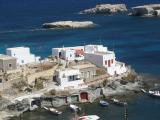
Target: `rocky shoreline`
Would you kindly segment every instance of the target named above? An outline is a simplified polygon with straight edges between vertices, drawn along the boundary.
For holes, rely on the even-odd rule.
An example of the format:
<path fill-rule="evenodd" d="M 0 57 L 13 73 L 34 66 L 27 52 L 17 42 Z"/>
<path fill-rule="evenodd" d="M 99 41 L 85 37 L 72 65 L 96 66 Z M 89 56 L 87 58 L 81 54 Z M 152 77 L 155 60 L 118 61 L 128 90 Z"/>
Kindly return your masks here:
<path fill-rule="evenodd" d="M 130 15 L 135 16 L 151 17 L 159 17 L 160 15 L 160 4 L 148 4 L 150 5 L 145 5 L 133 7 L 132 6 Z"/>
<path fill-rule="evenodd" d="M 95 97 L 91 97 L 91 101 L 89 102 L 93 102 L 97 99 L 103 96 L 107 99 L 109 99 L 115 97 L 123 98 L 124 100 L 123 96 L 125 96 L 125 99 L 129 98 L 131 94 L 134 95 L 135 95 L 141 91 L 141 88 L 143 88 L 147 86 L 146 83 L 144 85 L 143 76 L 139 75 L 133 70 L 130 69 L 128 72 L 120 76 L 116 76 L 108 78 L 108 79 L 101 84 L 95 85 L 97 86 L 91 86 L 93 87 L 88 89 L 84 91 L 87 91 Z M 30 106 L 29 99 L 25 99 L 21 101 L 15 101 L 15 103 L 11 103 L 9 100 L 6 104 L 10 104 L 2 109 L 1 108 L 0 114 L 2 114 L 0 120 L 5 118 L 6 119 L 10 118 L 8 117 L 18 116 L 24 112 L 30 110 Z M 54 94 L 53 97 L 54 101 L 50 102 L 50 101 L 46 103 L 46 101 L 42 101 L 42 106 L 40 107 L 47 105 L 52 105 L 55 107 L 60 107 L 67 104 L 62 101 L 62 97 L 54 97 Z M 75 95 L 81 91 L 83 91 L 83 90 L 78 91 L 78 90 L 71 94 Z M 44 94 L 43 97 L 47 98 L 48 96 L 48 94 Z"/>
<path fill-rule="evenodd" d="M 122 12 L 126 12 L 127 10 L 126 5 L 124 4 L 99 4 L 101 5 L 97 5 L 93 8 L 88 9 L 78 12 L 81 14 L 109 14 Z"/>

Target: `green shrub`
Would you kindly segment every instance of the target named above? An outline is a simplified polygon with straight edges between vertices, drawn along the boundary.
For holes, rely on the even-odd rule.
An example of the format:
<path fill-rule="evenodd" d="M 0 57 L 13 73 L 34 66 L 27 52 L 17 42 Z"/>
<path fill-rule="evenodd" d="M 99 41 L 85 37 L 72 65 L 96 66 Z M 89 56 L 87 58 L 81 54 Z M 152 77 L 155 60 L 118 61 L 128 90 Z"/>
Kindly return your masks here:
<path fill-rule="evenodd" d="M 34 88 L 38 90 L 43 89 L 44 88 L 43 84 L 43 80 L 39 79 L 36 79 L 35 82 Z"/>

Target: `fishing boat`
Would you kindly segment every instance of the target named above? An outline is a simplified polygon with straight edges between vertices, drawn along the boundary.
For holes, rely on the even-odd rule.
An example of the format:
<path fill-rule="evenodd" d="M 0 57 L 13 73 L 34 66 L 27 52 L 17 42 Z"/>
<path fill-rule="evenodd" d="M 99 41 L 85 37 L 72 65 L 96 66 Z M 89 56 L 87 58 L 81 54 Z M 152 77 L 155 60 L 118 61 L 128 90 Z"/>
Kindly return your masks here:
<path fill-rule="evenodd" d="M 141 89 L 141 91 L 147 94 L 152 97 L 155 97 L 160 98 L 160 91 L 158 90 L 152 90 L 154 89 L 147 91 L 149 92 L 145 91 L 147 90 Z"/>
<path fill-rule="evenodd" d="M 127 102 L 123 102 L 119 100 L 114 98 L 115 99 L 111 99 L 114 104 L 119 105 L 123 105 L 121 106 L 127 105 Z"/>
<path fill-rule="evenodd" d="M 100 102 L 99 102 L 102 107 L 106 107 L 110 105 L 109 104 L 108 102 L 104 100 L 100 100 Z"/>
<path fill-rule="evenodd" d="M 153 97 L 159 97 L 160 99 L 160 91 L 153 90 L 155 91 L 149 90 L 148 94 Z"/>
<path fill-rule="evenodd" d="M 140 90 L 144 93 L 146 93 L 148 92 L 144 89 L 142 89 Z"/>
<path fill-rule="evenodd" d="M 43 107 L 44 109 L 48 111 L 57 115 L 58 115 L 62 114 L 62 112 L 57 110 L 58 109 L 56 109 L 52 107 L 53 108 Z"/>
<path fill-rule="evenodd" d="M 101 118 L 99 116 L 95 115 L 89 115 L 85 116 L 82 116 L 77 119 L 79 120 L 99 120 Z"/>
<path fill-rule="evenodd" d="M 81 110 L 82 109 L 78 106 L 73 104 L 70 104 L 69 106 L 72 111 L 75 112 L 80 112 Z"/>

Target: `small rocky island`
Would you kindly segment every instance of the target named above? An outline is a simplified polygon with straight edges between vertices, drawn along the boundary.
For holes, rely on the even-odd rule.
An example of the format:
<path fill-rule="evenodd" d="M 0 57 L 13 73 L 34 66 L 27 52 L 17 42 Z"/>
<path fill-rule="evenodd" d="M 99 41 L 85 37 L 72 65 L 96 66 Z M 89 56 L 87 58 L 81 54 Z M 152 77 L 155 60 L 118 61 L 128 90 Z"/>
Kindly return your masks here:
<path fill-rule="evenodd" d="M 160 4 L 148 4 L 150 5 L 146 5 L 140 6 L 132 7 L 131 14 L 129 15 L 135 16 L 139 16 L 152 17 L 156 17 L 160 16 Z"/>
<path fill-rule="evenodd" d="M 91 21 L 57 21 L 59 22 L 45 23 L 44 22 L 43 27 L 46 28 L 74 28 L 72 29 L 77 28 L 90 28 L 95 26 L 95 24 Z"/>
<path fill-rule="evenodd" d="M 126 5 L 124 4 L 99 4 L 101 5 L 97 5 L 93 8 L 87 9 L 80 12 L 80 14 L 109 14 L 121 12 L 126 12 L 127 10 Z"/>

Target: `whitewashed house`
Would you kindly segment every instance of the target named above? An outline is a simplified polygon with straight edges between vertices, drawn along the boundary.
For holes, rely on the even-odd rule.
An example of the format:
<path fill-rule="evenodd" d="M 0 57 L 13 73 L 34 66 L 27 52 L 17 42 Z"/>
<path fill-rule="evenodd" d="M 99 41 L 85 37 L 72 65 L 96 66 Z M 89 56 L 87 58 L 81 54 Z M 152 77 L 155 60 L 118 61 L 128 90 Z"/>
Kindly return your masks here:
<path fill-rule="evenodd" d="M 86 45 L 85 48 L 85 53 L 84 55 L 86 60 L 87 60 L 99 67 L 104 68 L 105 68 L 108 74 L 111 75 L 121 74 L 126 72 L 127 71 L 127 67 L 126 69 L 125 64 L 120 62 L 116 61 L 116 59 L 114 51 L 110 51 L 106 48 L 108 47 L 104 47 L 101 45 Z"/>
<path fill-rule="evenodd" d="M 83 79 L 80 78 L 80 71 L 77 69 L 65 68 L 67 69 L 62 69 L 58 70 L 55 72 L 55 76 L 54 79 L 58 82 L 60 89 L 77 89 L 82 88 L 87 86 L 80 86 L 84 83 Z"/>
<path fill-rule="evenodd" d="M 52 56 L 54 57 L 61 58 L 65 60 L 71 61 L 76 60 L 84 60 L 84 46 L 78 46 L 74 47 L 68 47 L 56 48 L 52 48 Z"/>
<path fill-rule="evenodd" d="M 85 52 L 85 53 L 89 53 L 102 52 L 107 52 L 108 51 L 107 47 L 105 47 L 102 45 L 86 45 L 84 46 Z"/>
<path fill-rule="evenodd" d="M 22 65 L 29 64 L 27 63 L 39 62 L 40 57 L 38 56 L 37 58 L 34 54 L 30 53 L 30 48 L 28 47 L 15 47 L 13 48 L 7 48 L 6 53 L 8 55 L 16 58 L 17 60 L 17 64 Z"/>

